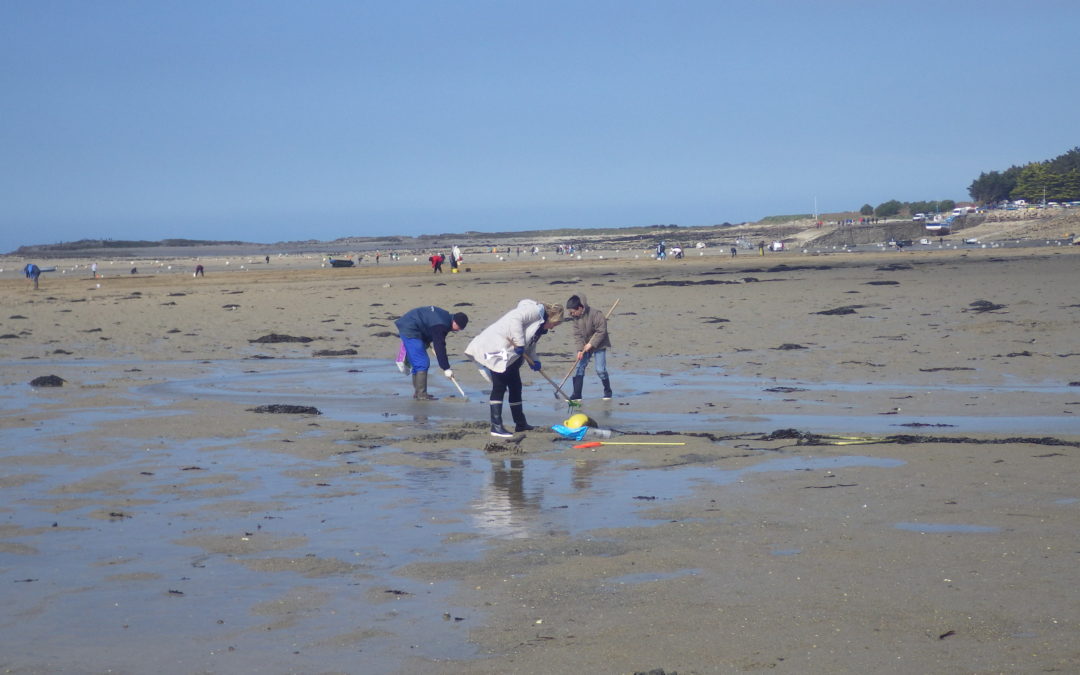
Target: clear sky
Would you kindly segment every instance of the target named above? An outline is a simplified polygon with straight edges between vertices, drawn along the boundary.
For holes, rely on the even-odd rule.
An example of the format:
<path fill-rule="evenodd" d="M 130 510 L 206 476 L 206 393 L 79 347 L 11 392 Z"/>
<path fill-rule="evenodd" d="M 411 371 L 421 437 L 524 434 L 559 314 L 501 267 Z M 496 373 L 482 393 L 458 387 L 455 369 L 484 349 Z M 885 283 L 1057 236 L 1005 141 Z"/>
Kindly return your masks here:
<path fill-rule="evenodd" d="M 248 0 L 1 0 L 0 5 L 0 250 L 86 238 L 137 239 L 186 238 L 267 242 L 352 236 L 664 224 L 705 225 L 797 213 L 858 209 L 864 203 L 968 198 L 967 188 L 980 172 L 1051 158 L 1080 145 L 1080 2 L 1073 0 L 1000 1 L 660 0 L 384 0 Z"/>

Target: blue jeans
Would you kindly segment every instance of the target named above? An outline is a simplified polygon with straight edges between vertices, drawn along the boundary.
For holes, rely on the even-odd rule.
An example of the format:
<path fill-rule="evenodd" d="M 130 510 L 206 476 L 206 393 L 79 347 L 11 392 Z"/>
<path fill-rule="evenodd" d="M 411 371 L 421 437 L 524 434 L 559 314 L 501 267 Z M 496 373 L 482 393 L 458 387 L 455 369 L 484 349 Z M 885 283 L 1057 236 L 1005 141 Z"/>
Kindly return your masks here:
<path fill-rule="evenodd" d="M 411 367 L 411 373 L 414 374 L 421 371 L 427 371 L 430 366 L 430 361 L 424 341 L 416 338 L 402 338 Z"/>
<path fill-rule="evenodd" d="M 593 350 L 584 353 L 576 368 L 574 375 L 576 377 L 584 377 L 587 366 L 591 358 L 595 357 L 595 370 L 598 376 L 603 379 L 608 377 L 606 362 L 606 347 L 605 349 Z"/>

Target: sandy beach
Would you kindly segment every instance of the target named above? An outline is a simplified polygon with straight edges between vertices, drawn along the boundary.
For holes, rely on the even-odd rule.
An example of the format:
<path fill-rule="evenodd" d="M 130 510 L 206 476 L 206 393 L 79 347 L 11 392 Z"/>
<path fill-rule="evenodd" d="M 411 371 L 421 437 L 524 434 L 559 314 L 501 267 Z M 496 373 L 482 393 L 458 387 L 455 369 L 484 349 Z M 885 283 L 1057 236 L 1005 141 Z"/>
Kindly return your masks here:
<path fill-rule="evenodd" d="M 1080 246 L 927 248 L 845 252 L 688 251 L 685 259 L 652 260 L 643 250 L 595 250 L 581 256 L 470 254 L 461 273 L 433 275 L 422 258 L 331 269 L 320 256 L 201 258 L 207 276 L 193 277 L 194 259 L 98 261 L 100 278 L 89 273 L 89 260 L 54 260 L 35 292 L 8 259 L 0 276 L 2 391 L 0 470 L 0 668 L 9 673 L 583 673 L 879 672 L 1019 673 L 1080 671 L 1080 568 L 1076 540 L 1080 517 Z M 524 298 L 561 303 L 578 291 L 610 316 L 613 400 L 600 401 L 600 384 L 590 369 L 582 408 L 620 443 L 578 450 L 547 428 L 569 416 L 547 380 L 527 374 L 524 409 L 538 430 L 499 444 L 488 433 L 486 384 L 462 353 L 469 339 Z M 470 314 L 469 327 L 447 341 L 466 399 L 435 370 L 430 389 L 440 400 L 418 403 L 392 362 L 398 346 L 393 320 L 427 303 Z M 573 364 L 572 326 L 566 323 L 539 343 L 545 372 L 558 382 Z M 320 414 L 258 413 L 271 405 L 307 406 Z M 62 387 L 30 386 L 46 375 L 63 379 Z"/>

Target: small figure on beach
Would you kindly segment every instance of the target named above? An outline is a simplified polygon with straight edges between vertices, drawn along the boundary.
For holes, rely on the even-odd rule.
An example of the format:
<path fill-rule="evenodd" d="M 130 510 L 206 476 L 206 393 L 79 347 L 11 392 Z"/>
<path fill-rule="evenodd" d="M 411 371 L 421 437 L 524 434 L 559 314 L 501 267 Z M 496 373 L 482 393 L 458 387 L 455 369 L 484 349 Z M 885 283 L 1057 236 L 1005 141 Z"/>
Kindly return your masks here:
<path fill-rule="evenodd" d="M 41 274 L 40 268 L 35 263 L 28 263 L 24 268 L 24 273 L 27 279 L 32 280 L 34 289 L 39 290 L 39 278 Z"/>
<path fill-rule="evenodd" d="M 195 270 L 193 277 L 205 276 L 204 270 L 204 266 L 201 264 L 197 264 Z"/>
<path fill-rule="evenodd" d="M 736 246 L 731 246 L 730 249 L 730 253 L 732 258 L 736 257 L 737 255 L 737 250 Z"/>
<path fill-rule="evenodd" d="M 91 268 L 92 274 L 94 279 L 98 278 L 98 267 L 96 262 L 95 262 L 91 264 Z"/>
<path fill-rule="evenodd" d="M 660 241 L 656 248 L 656 256 L 657 260 L 662 260 L 666 259 L 666 245 L 664 241 Z"/>
<path fill-rule="evenodd" d="M 442 267 L 444 260 L 443 256 L 439 253 L 435 253 L 429 257 L 429 261 L 433 270 L 433 274 L 442 272 Z"/>
<path fill-rule="evenodd" d="M 594 360 L 594 368 L 603 386 L 603 400 L 612 399 L 612 393 L 606 361 L 607 349 L 611 346 L 606 317 L 602 311 L 598 311 L 590 307 L 584 294 L 579 293 L 570 297 L 565 305 L 574 323 L 574 334 L 577 345 L 577 366 L 574 372 L 572 400 L 581 401 L 585 373 L 590 360 Z"/>
<path fill-rule="evenodd" d="M 515 425 L 515 432 L 525 432 L 536 428 L 528 423 L 523 410 L 522 387 L 520 368 L 527 358 L 533 371 L 540 371 L 542 366 L 536 355 L 536 344 L 540 337 L 553 329 L 563 321 L 563 307 L 558 304 L 541 303 L 530 299 L 523 299 L 515 307 L 486 328 L 469 343 L 464 352 L 479 364 L 482 376 L 493 384 L 489 399 L 490 415 L 490 435 L 507 439 L 515 435 L 504 427 L 502 419 L 504 397 L 508 398 L 511 415 Z"/>
<path fill-rule="evenodd" d="M 414 389 L 413 398 L 417 400 L 434 400 L 434 396 L 428 393 L 427 388 L 430 360 L 427 353 L 428 345 L 432 347 L 440 367 L 447 378 L 452 378 L 453 374 L 446 350 L 446 338 L 449 333 L 463 330 L 468 324 L 468 316 L 461 312 L 453 314 L 446 310 L 435 306 L 424 306 L 411 310 L 395 321 L 404 348 L 411 366 L 412 381 Z"/>

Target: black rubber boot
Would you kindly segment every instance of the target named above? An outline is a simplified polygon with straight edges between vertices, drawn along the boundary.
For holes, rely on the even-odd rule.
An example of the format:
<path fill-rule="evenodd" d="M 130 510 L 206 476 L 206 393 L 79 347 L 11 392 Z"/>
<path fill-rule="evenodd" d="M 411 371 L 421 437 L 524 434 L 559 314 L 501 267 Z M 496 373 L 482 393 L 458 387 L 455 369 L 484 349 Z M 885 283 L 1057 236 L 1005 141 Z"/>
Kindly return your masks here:
<path fill-rule="evenodd" d="M 428 371 L 419 371 L 412 374 L 412 380 L 414 388 L 414 393 L 413 398 L 417 400 L 434 400 L 436 397 L 427 392 L 427 387 Z"/>
<path fill-rule="evenodd" d="M 521 402 L 519 402 L 510 404 L 510 411 L 515 424 L 515 432 L 526 432 L 536 429 L 536 427 L 527 423 Z"/>
<path fill-rule="evenodd" d="M 514 434 L 505 429 L 502 422 L 502 402 L 490 402 L 490 407 L 491 429 L 490 434 L 495 437 L 508 438 L 513 437 Z"/>
<path fill-rule="evenodd" d="M 571 395 L 570 399 L 576 401 L 580 401 L 582 397 L 582 392 L 584 380 L 584 376 L 576 376 L 572 378 L 573 384 L 573 392 Z"/>
<path fill-rule="evenodd" d="M 603 387 L 603 400 L 610 400 L 612 397 L 612 392 L 610 384 L 609 376 L 601 376 L 601 380 Z"/>

